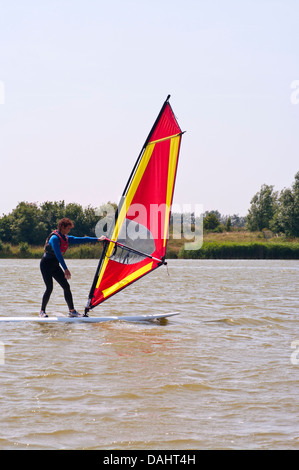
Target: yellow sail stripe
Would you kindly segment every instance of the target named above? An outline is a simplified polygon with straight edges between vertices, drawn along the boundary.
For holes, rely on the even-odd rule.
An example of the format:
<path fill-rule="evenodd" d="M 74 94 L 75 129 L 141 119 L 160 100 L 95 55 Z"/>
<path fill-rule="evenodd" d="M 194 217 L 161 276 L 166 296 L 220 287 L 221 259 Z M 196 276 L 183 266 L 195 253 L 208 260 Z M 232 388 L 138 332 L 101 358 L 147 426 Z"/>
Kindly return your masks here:
<path fill-rule="evenodd" d="M 171 139 L 170 146 L 169 160 L 168 177 L 167 185 L 166 206 L 165 214 L 164 235 L 163 245 L 165 248 L 168 234 L 169 212 L 170 214 L 172 196 L 173 192 L 177 162 L 178 153 L 180 138 L 181 134 L 178 134 Z"/>
<path fill-rule="evenodd" d="M 121 228 L 126 216 L 128 208 L 130 207 L 131 203 L 139 185 L 142 177 L 145 171 L 150 159 L 153 152 L 155 146 L 151 145 L 146 147 L 139 165 L 134 176 L 125 199 L 118 216 L 113 233 L 111 240 L 116 241 L 118 237 Z M 96 288 L 98 288 L 102 279 L 104 273 L 108 262 L 114 248 L 114 243 L 110 242 L 108 247 L 107 252 L 97 283 Z"/>
<path fill-rule="evenodd" d="M 154 144 L 165 141 L 171 139 L 175 138 L 173 137 L 177 137 L 181 136 L 181 133 L 177 134 L 169 136 L 153 141 L 149 142 L 148 145 Z"/>
<path fill-rule="evenodd" d="M 110 287 L 104 290 L 103 289 L 103 294 L 104 298 L 105 298 L 111 295 L 118 290 L 124 287 L 131 282 L 150 271 L 152 268 L 153 263 L 149 263 L 149 264 L 141 268 L 120 281 L 116 283 Z"/>

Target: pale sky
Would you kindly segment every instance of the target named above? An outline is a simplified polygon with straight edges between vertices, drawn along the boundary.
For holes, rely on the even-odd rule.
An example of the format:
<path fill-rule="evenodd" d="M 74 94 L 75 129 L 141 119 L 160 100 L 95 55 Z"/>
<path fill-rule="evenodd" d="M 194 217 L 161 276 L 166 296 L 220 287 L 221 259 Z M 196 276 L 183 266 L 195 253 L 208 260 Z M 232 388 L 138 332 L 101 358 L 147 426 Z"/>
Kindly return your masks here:
<path fill-rule="evenodd" d="M 0 148 L 1 164 L 0 215 L 10 212 L 20 201 L 38 202 L 63 200 L 96 207 L 110 200 L 117 203 L 141 148 L 167 95 L 171 94 L 170 102 L 182 129 L 186 131 L 182 142 L 174 202 L 178 204 L 203 204 L 204 210 L 217 210 L 222 214 L 246 215 L 253 195 L 265 184 L 273 184 L 276 190 L 290 187 L 299 168 L 299 104 L 291 104 L 292 83 L 299 78 L 299 2 L 295 0 L 135 0 L 131 1 L 73 0 L 0 0 L 0 90 L 5 90 L 0 99 Z"/>

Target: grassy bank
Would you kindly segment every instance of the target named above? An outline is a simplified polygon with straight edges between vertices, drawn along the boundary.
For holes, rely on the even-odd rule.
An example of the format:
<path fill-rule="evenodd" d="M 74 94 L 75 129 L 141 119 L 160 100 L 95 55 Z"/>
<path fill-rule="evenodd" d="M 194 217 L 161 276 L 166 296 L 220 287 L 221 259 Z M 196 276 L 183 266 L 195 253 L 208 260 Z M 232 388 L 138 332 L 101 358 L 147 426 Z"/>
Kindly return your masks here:
<path fill-rule="evenodd" d="M 181 249 L 178 256 L 179 258 L 188 259 L 299 259 L 299 243 L 278 243 L 256 242 L 245 242 L 241 243 L 233 242 L 220 243 L 214 242 L 204 242 L 200 250 L 187 250 Z"/>
<path fill-rule="evenodd" d="M 167 249 L 167 259 L 173 259 L 179 258 L 184 259 L 299 259 L 299 239 L 288 240 L 288 239 L 274 237 L 267 239 L 264 238 L 264 234 L 260 232 L 250 232 L 242 231 L 238 232 L 208 233 L 204 235 L 204 239 L 202 247 L 198 250 L 184 250 L 185 239 L 169 239 Z M 38 247 L 30 246 L 26 243 L 22 243 L 16 247 L 9 244 L 2 244 L 0 248 L 0 258 L 41 258 L 43 254 L 43 247 Z M 65 259 L 99 259 L 101 253 L 102 245 L 83 245 L 70 248 L 65 255 Z"/>
<path fill-rule="evenodd" d="M 22 244 L 15 246 L 8 244 L 4 244 L 2 250 L 0 250 L 0 258 L 40 259 L 44 253 L 44 248 L 42 247 L 31 246 L 26 244 Z M 100 256 L 102 248 L 100 244 L 98 245 L 84 245 L 70 248 L 64 256 L 65 259 L 98 259 Z"/>
<path fill-rule="evenodd" d="M 168 258 L 195 259 L 299 259 L 299 239 L 288 239 L 281 237 L 272 236 L 268 233 L 258 232 L 250 232 L 243 230 L 239 231 L 216 233 L 208 233 L 204 234 L 202 247 L 198 250 L 184 250 L 185 240 L 169 240 L 168 247 Z"/>

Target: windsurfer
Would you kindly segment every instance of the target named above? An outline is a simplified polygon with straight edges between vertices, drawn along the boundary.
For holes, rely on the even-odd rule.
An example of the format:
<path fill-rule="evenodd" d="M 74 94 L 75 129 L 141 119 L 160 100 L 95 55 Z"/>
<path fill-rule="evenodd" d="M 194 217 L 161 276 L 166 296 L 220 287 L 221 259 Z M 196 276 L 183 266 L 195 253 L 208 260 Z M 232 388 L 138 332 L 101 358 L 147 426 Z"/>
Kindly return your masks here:
<path fill-rule="evenodd" d="M 74 308 L 72 293 L 68 281 L 71 277 L 71 274 L 64 260 L 63 255 L 66 251 L 69 245 L 89 243 L 94 243 L 105 240 L 104 236 L 99 238 L 95 237 L 82 237 L 68 236 L 68 234 L 74 226 L 73 222 L 68 218 L 62 218 L 58 223 L 57 230 L 54 230 L 48 237 L 45 244 L 45 252 L 40 263 L 40 268 L 46 287 L 42 300 L 41 310 L 39 315 L 42 317 L 47 317 L 46 311 L 46 307 L 49 301 L 53 288 L 53 278 L 58 282 L 63 289 L 65 299 L 69 309 L 69 316 L 72 317 L 82 316 Z"/>

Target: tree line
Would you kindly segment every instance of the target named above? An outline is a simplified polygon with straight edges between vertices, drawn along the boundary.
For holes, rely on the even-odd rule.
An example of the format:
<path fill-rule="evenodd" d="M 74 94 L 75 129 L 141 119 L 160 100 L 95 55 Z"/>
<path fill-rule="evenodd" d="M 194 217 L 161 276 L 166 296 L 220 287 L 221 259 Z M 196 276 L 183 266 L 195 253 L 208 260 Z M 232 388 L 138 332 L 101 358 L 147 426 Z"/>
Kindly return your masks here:
<path fill-rule="evenodd" d="M 206 231 L 215 231 L 213 232 L 229 231 L 234 227 L 243 227 L 250 231 L 262 231 L 266 229 L 278 234 L 282 234 L 288 237 L 299 237 L 299 172 L 297 172 L 291 188 L 285 188 L 280 192 L 274 190 L 274 185 L 262 185 L 260 191 L 255 194 L 250 202 L 250 207 L 246 217 L 239 217 L 238 215 L 228 216 L 223 216 L 217 211 L 209 211 L 204 214 L 203 227 Z"/>
<path fill-rule="evenodd" d="M 76 236 L 95 236 L 95 227 L 101 217 L 105 216 L 105 204 L 99 209 L 90 206 L 83 208 L 79 203 L 71 203 L 67 204 L 63 201 L 52 202 L 48 201 L 41 204 L 26 202 L 22 201 L 7 215 L 3 215 L 0 219 L 0 241 L 16 245 L 23 242 L 33 245 L 39 246 L 44 244 L 47 237 L 57 226 L 57 222 L 64 217 L 70 218 L 74 223 Z M 291 237 L 299 237 L 299 171 L 295 176 L 295 180 L 291 188 L 286 188 L 280 192 L 274 191 L 274 186 L 262 185 L 261 190 L 253 196 L 250 208 L 246 217 L 241 217 L 237 214 L 226 216 L 221 215 L 218 211 L 211 211 L 203 213 L 203 230 L 219 232 L 229 231 L 233 228 L 245 228 L 251 231 L 261 231 L 265 229 Z M 181 218 L 181 214 L 173 214 L 171 223 Z M 193 214 L 190 214 L 190 224 L 194 223 Z M 116 209 L 117 205 L 109 202 L 108 204 Z"/>
<path fill-rule="evenodd" d="M 274 190 L 274 185 L 262 185 L 260 191 L 255 194 L 252 199 L 250 208 L 247 217 L 247 228 L 251 231 L 260 231 L 264 229 L 269 229 L 276 233 L 282 233 L 289 237 L 299 237 L 299 171 L 295 176 L 294 182 L 290 188 L 285 188 L 279 192 Z"/>
<path fill-rule="evenodd" d="M 65 201 L 51 202 L 47 201 L 39 205 L 35 203 L 20 202 L 14 210 L 8 215 L 3 215 L 0 219 L 0 240 L 5 243 L 20 244 L 18 243 L 25 242 L 31 245 L 43 245 L 48 235 L 57 227 L 57 223 L 61 218 L 66 217 L 70 218 L 74 222 L 76 229 L 76 236 L 95 236 L 94 228 L 99 219 L 96 209 L 90 206 L 83 208 L 80 204 L 74 203 L 65 204 Z"/>
<path fill-rule="evenodd" d="M 7 215 L 3 215 L 0 219 L 0 242 L 15 245 L 22 243 L 26 243 L 29 245 L 40 246 L 44 244 L 47 237 L 57 226 L 57 222 L 64 217 L 70 218 L 73 222 L 75 227 L 74 232 L 76 236 L 96 236 L 95 232 L 95 228 L 100 219 L 107 215 L 107 208 L 109 204 L 109 215 L 112 207 L 116 210 L 117 204 L 109 202 L 98 208 L 90 207 L 84 208 L 79 203 L 71 203 L 67 204 L 63 201 L 59 201 L 53 202 L 49 201 L 39 204 L 22 201 Z M 203 213 L 204 228 L 210 231 L 223 231 L 223 229 L 230 230 L 230 227 L 242 227 L 245 223 L 245 217 L 240 217 L 236 214 L 232 216 L 223 216 L 217 211 Z M 170 223 L 170 233 L 181 228 L 185 225 L 189 225 L 191 230 L 194 230 L 195 220 L 194 213 L 186 214 L 172 213 Z M 196 220 L 198 226 L 200 221 Z"/>

